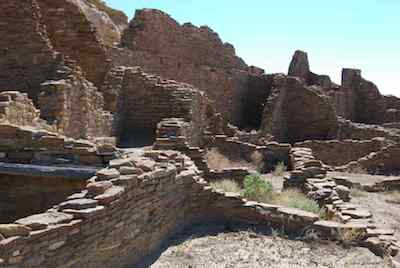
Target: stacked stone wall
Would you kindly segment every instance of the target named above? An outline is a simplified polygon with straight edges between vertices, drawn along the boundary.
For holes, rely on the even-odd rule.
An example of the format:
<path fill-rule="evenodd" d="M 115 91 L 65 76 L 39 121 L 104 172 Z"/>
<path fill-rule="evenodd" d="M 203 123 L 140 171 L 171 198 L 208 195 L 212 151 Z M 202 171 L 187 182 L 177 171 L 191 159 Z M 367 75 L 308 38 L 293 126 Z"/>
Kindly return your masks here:
<path fill-rule="evenodd" d="M 385 140 L 382 138 L 375 138 L 371 140 L 345 140 L 339 141 L 340 140 L 321 141 L 307 141 L 295 144 L 296 147 L 303 147 L 310 148 L 313 152 L 314 156 L 325 164 L 331 166 L 339 166 L 344 165 L 352 161 L 355 161 L 373 152 L 381 151 L 381 148 L 385 146 Z"/>
<path fill-rule="evenodd" d="M 93 84 L 86 80 L 78 67 L 72 65 L 72 67 L 66 70 L 65 79 L 47 81 L 41 85 L 41 93 L 39 97 L 39 101 L 41 113 L 41 117 L 51 124 L 56 126 L 58 131 L 67 136 L 75 138 L 92 139 L 96 137 L 109 137 L 114 135 L 114 119 L 112 114 L 104 110 L 104 105 L 105 101 L 102 95 Z"/>
<path fill-rule="evenodd" d="M 188 158 L 175 152 L 149 151 L 142 156 L 128 156 L 111 162 L 109 168 L 100 170 L 81 193 L 75 194 L 46 212 L 17 220 L 13 225 L 0 225 L 0 232 L 4 238 L 0 242 L 0 268 L 15 264 L 19 267 L 120 267 L 133 266 L 160 247 L 168 237 L 189 224 L 204 222 L 220 221 L 233 223 L 237 222 L 270 226 L 278 226 L 288 231 L 300 232 L 318 220 L 318 215 L 299 210 L 253 202 L 247 202 L 235 194 L 215 191 L 199 176 L 196 168 Z"/>
<path fill-rule="evenodd" d="M 0 41 L 0 91 L 19 90 L 17 91 L 25 92 L 36 102 L 40 88 L 40 84 L 53 76 L 56 69 L 61 60 L 54 51 L 47 34 L 46 27 L 41 22 L 42 18 L 38 4 L 36 0 L 11 0 L 9 1 L 2 1 L 0 5 L 0 34 L 2 37 Z"/>
<path fill-rule="evenodd" d="M 69 1 L 61 0 L 37 0 L 40 6 L 40 10 L 43 16 L 42 19 L 46 26 L 47 32 L 52 44 L 56 50 L 76 61 L 82 68 L 88 80 L 94 83 L 95 85 L 100 86 L 110 66 L 110 62 L 107 60 L 106 49 L 102 41 L 99 33 L 92 22 L 88 18 L 85 13 L 83 7 L 84 3 L 79 3 L 80 0 Z"/>
<path fill-rule="evenodd" d="M 30 126 L 48 130 L 51 131 L 56 131 L 56 127 L 46 124 L 48 123 L 40 118 L 40 112 L 34 105 L 31 99 L 29 99 L 26 93 L 22 93 L 17 91 L 6 91 L 0 93 L 0 122 L 12 124 L 22 126 Z"/>
<path fill-rule="evenodd" d="M 38 130 L 28 127 L 20 127 L 8 124 L 0 124 L 0 162 L 31 164 L 52 164 L 83 165 L 102 166 L 108 163 L 109 160 L 116 156 L 114 147 L 106 144 L 98 146 L 90 142 L 83 140 L 74 140 L 61 135 L 43 130 Z"/>

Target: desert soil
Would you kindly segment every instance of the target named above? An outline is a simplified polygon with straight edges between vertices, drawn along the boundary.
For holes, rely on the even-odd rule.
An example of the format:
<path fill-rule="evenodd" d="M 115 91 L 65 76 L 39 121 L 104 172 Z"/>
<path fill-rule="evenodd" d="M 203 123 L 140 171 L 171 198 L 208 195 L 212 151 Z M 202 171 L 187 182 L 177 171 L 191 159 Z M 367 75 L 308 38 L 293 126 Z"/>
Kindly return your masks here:
<path fill-rule="evenodd" d="M 380 258 L 371 253 L 368 249 L 362 248 L 351 248 L 347 249 L 335 244 L 308 243 L 297 240 L 291 240 L 272 235 L 264 234 L 247 229 L 232 230 L 228 232 L 213 226 L 212 232 L 203 226 L 197 226 L 172 239 L 169 247 L 146 264 L 140 267 L 163 268 L 201 268 L 205 267 L 210 268 L 257 268 L 265 267 L 278 268 L 326 267 L 345 268 L 349 267 L 372 268 L 385 267 L 384 261 Z"/>

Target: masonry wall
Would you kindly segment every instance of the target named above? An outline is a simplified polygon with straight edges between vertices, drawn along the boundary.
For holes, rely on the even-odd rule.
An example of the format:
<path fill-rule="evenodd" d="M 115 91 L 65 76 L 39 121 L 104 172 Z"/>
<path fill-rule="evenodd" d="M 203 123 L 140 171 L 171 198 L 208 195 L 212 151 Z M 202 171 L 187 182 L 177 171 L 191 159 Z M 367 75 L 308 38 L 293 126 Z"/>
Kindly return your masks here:
<path fill-rule="evenodd" d="M 188 84 L 180 83 L 170 80 L 164 80 L 158 76 L 147 74 L 136 68 L 128 68 L 124 77 L 122 93 L 120 93 L 121 103 L 119 106 L 119 121 L 118 129 L 128 134 L 145 130 L 155 134 L 158 123 L 165 118 L 181 118 L 185 121 L 191 124 L 191 128 L 197 131 L 192 131 L 189 135 L 196 139 L 200 139 L 195 135 L 200 136 L 207 123 L 206 112 L 208 102 L 206 96 L 200 91 Z"/>
<path fill-rule="evenodd" d="M 100 35 L 91 21 L 86 16 L 83 9 L 86 4 L 79 1 L 51 0 L 37 0 L 40 6 L 40 10 L 43 16 L 42 20 L 46 25 L 47 32 L 50 40 L 56 50 L 76 61 L 82 68 L 85 73 L 88 80 L 99 86 L 102 82 L 110 64 L 107 60 L 106 51 Z"/>
<path fill-rule="evenodd" d="M 345 165 L 351 161 L 355 161 L 373 152 L 379 151 L 385 144 L 385 139 L 376 138 L 372 140 L 344 140 L 340 141 L 336 140 L 324 141 L 307 141 L 295 144 L 296 147 L 305 147 L 311 149 L 316 159 L 321 160 L 324 164 L 332 166 L 338 166 Z"/>
<path fill-rule="evenodd" d="M 41 119 L 39 110 L 35 107 L 31 99 L 29 99 L 26 93 L 22 93 L 17 91 L 6 91 L 0 93 L 0 122 L 4 123 L 8 123 L 21 126 L 30 126 L 51 131 L 56 131 L 55 127 L 50 125 L 44 120 Z"/>
<path fill-rule="evenodd" d="M 40 87 L 40 83 L 52 77 L 60 60 L 56 55 L 48 38 L 45 26 L 41 22 L 41 15 L 39 7 L 36 0 L 12 0 L 8 1 L 1 1 L 0 6 L 0 34 L 2 37 L 0 41 L 0 91 L 16 90 L 28 93 L 31 98 L 36 102 Z"/>
<path fill-rule="evenodd" d="M 79 165 L 102 166 L 115 156 L 115 147 L 105 144 L 97 145 L 85 140 L 74 140 L 58 134 L 43 130 L 36 130 L 29 127 L 23 127 L 7 124 L 0 124 L 0 161 L 3 162 L 27 164 L 56 164 Z"/>
<path fill-rule="evenodd" d="M 160 11 L 151 9 L 143 9 L 136 12 L 135 17 L 130 23 L 129 27 L 124 32 L 121 43 L 122 48 L 110 49 L 110 56 L 116 65 L 129 66 L 142 66 L 146 72 L 158 74 L 167 79 L 173 79 L 177 81 L 189 83 L 206 92 L 209 97 L 216 102 L 217 110 L 227 119 L 236 124 L 240 124 L 243 117 L 243 105 L 242 101 L 247 92 L 249 75 L 248 68 L 244 61 L 235 55 L 235 51 L 232 45 L 222 42 L 217 34 L 207 26 L 197 27 L 189 23 L 181 25 L 168 15 Z"/>
<path fill-rule="evenodd" d="M 63 201 L 72 194 L 79 191 L 85 187 L 85 182 L 77 180 L 68 180 L 61 178 L 45 178 L 30 176 L 24 176 L 6 175 L 0 174 L 0 223 L 9 223 L 21 218 L 40 213 Z"/>
<path fill-rule="evenodd" d="M 95 86 L 84 78 L 80 68 L 71 64 L 71 67 L 67 67 L 65 71 L 67 74 L 65 79 L 46 81 L 48 82 L 42 84 L 41 90 L 42 92 L 39 98 L 41 117 L 50 123 L 56 126 L 58 131 L 63 134 L 70 137 L 75 138 L 91 139 L 97 137 L 109 137 L 113 135 L 114 131 L 112 114 L 104 110 L 104 99 L 102 95 Z"/>
<path fill-rule="evenodd" d="M 199 175 L 195 166 L 184 156 L 172 151 L 148 151 L 144 157 L 137 156 L 119 159 L 111 163 L 109 168 L 98 172 L 82 193 L 78 193 L 68 201 L 43 214 L 31 216 L 17 221 L 19 228 L 31 228 L 29 235 L 22 235 L 17 237 L 9 236 L 0 241 L 0 267 L 15 265 L 22 268 L 51 267 L 125 267 L 133 266 L 162 245 L 168 237 L 188 224 L 218 221 L 240 222 L 268 226 L 279 226 L 292 231 L 298 231 L 318 220 L 318 215 L 294 209 L 245 201 L 235 194 L 226 194 L 213 190 Z"/>

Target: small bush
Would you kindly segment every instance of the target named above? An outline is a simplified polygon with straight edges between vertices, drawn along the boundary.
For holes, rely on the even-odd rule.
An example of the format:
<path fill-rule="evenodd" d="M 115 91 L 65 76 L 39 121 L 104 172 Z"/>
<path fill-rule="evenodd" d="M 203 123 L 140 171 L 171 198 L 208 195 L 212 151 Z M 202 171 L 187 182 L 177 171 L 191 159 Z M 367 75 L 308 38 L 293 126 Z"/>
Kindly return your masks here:
<path fill-rule="evenodd" d="M 265 180 L 257 173 L 256 174 L 252 174 L 245 177 L 244 186 L 244 197 L 250 200 L 261 202 L 270 202 L 273 198 L 273 188 L 272 183 Z"/>
<path fill-rule="evenodd" d="M 273 170 L 273 175 L 276 176 L 283 176 L 285 171 L 287 171 L 287 167 L 285 166 L 284 162 L 279 162 L 275 167 L 274 172 Z"/>
<path fill-rule="evenodd" d="M 216 189 L 221 190 L 225 192 L 241 193 L 241 188 L 238 183 L 232 180 L 225 179 L 223 180 L 212 182 L 210 183 L 213 188 Z"/>
<path fill-rule="evenodd" d="M 317 202 L 309 198 L 298 190 L 290 189 L 284 191 L 280 194 L 275 197 L 274 203 L 286 206 L 303 210 L 314 213 L 323 215 L 323 213 Z"/>

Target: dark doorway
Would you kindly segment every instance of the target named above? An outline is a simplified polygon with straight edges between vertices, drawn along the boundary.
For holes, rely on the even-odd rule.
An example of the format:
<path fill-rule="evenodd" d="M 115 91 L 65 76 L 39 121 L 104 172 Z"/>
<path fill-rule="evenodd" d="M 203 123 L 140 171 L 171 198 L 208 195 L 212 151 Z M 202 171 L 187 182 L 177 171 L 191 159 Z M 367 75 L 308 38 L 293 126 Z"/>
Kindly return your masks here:
<path fill-rule="evenodd" d="M 142 147 L 151 146 L 155 142 L 156 136 L 156 130 L 154 129 L 141 129 L 133 128 L 135 129 L 130 129 L 124 128 L 126 129 L 122 129 L 118 139 L 118 144 L 117 144 L 119 148 L 138 148 Z"/>

